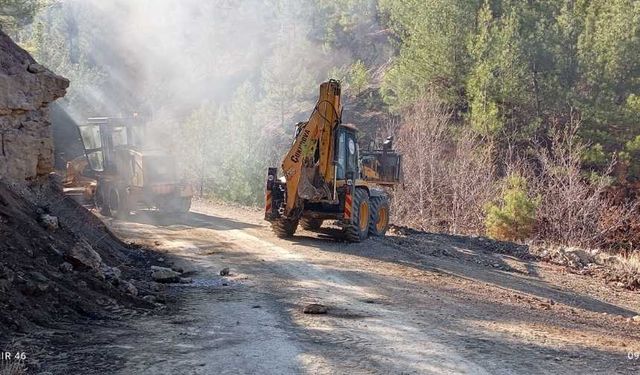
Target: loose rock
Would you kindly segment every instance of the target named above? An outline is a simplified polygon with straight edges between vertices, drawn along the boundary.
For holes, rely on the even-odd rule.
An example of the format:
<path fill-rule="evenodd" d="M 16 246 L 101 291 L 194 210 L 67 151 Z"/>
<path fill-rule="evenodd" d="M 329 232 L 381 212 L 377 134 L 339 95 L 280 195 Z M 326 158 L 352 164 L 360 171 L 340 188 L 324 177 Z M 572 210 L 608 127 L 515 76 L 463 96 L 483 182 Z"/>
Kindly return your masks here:
<path fill-rule="evenodd" d="M 325 314 L 328 312 L 328 308 L 326 306 L 319 304 L 313 303 L 306 305 L 303 309 L 303 313 L 308 314 Z"/>
<path fill-rule="evenodd" d="M 83 268 L 88 268 L 93 269 L 97 271 L 101 271 L 102 260 L 99 254 L 85 241 L 81 240 L 74 246 L 65 253 L 66 260 L 70 262 L 74 267 Z"/>
<path fill-rule="evenodd" d="M 111 280 L 111 281 L 120 279 L 122 274 L 121 270 L 117 267 L 112 267 L 105 265 L 102 267 L 102 271 L 106 279 L 107 280 Z"/>
<path fill-rule="evenodd" d="M 133 283 L 126 281 L 125 281 L 120 284 L 124 291 L 128 293 L 133 296 L 137 296 L 138 295 L 138 291 L 136 287 L 133 284 Z"/>
<path fill-rule="evenodd" d="M 59 222 L 57 217 L 49 215 L 50 214 L 44 214 L 40 216 L 41 221 L 43 226 L 49 230 L 55 230 L 59 228 Z"/>
<path fill-rule="evenodd" d="M 157 282 L 164 283 L 172 283 L 180 281 L 180 274 L 169 268 L 164 267 L 152 266 L 152 273 L 151 277 Z"/>
<path fill-rule="evenodd" d="M 583 266 L 588 264 L 594 262 L 593 256 L 586 251 L 582 249 L 573 248 L 569 248 L 564 250 L 564 255 L 567 259 L 569 264 L 574 264 L 579 266 Z"/>
<path fill-rule="evenodd" d="M 220 276 L 228 276 L 230 273 L 230 271 L 228 267 L 223 268 L 220 272 Z"/>
<path fill-rule="evenodd" d="M 30 273 L 31 277 L 37 282 L 41 283 L 45 283 L 49 281 L 49 279 L 39 272 L 35 271 L 34 271 Z"/>

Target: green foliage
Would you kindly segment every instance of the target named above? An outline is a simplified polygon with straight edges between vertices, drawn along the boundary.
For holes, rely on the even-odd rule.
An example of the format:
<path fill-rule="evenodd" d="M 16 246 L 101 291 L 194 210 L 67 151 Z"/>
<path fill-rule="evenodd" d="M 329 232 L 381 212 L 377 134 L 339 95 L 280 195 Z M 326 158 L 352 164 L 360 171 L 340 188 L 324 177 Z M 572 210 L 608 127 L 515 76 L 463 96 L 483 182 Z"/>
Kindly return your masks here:
<path fill-rule="evenodd" d="M 472 57 L 473 67 L 468 75 L 467 88 L 471 111 L 470 118 L 472 127 L 482 135 L 493 135 L 502 130 L 513 115 L 513 110 L 533 109 L 532 97 L 528 94 L 530 77 L 528 75 L 525 41 L 520 38 L 518 34 L 524 21 L 521 10 L 514 7 L 510 11 L 495 19 L 489 3 L 485 3 L 478 14 L 478 27 L 476 33 L 470 38 L 469 51 Z M 532 121 L 529 116 L 522 121 Z"/>
<path fill-rule="evenodd" d="M 362 61 L 358 59 L 350 68 L 349 76 L 348 80 L 349 86 L 353 90 L 356 95 L 360 95 L 363 89 L 369 85 L 369 74 L 366 67 Z"/>
<path fill-rule="evenodd" d="M 177 153 L 180 157 L 180 163 L 186 177 L 195 182 L 196 188 L 200 196 L 206 195 L 205 194 L 208 181 L 214 177 L 215 168 L 211 168 L 213 159 L 215 156 L 214 150 L 221 150 L 221 147 L 225 145 L 220 143 L 220 137 L 213 137 L 203 136 L 203 134 L 212 134 L 220 130 L 223 125 L 222 116 L 211 103 L 204 103 L 199 108 L 192 112 L 178 131 L 182 134 L 178 139 L 179 143 Z"/>
<path fill-rule="evenodd" d="M 606 154 L 602 145 L 598 143 L 591 146 L 586 149 L 582 156 L 582 160 L 585 166 L 587 167 L 600 169 L 606 167 L 609 160 Z"/>
<path fill-rule="evenodd" d="M 511 174 L 506 180 L 506 186 L 499 204 L 491 204 L 487 205 L 486 210 L 487 214 L 485 224 L 487 234 L 492 238 L 500 240 L 522 240 L 527 238 L 532 232 L 534 228 L 537 207 L 539 203 L 539 199 L 534 199 L 529 196 L 526 179 L 518 174 Z"/>
<path fill-rule="evenodd" d="M 590 1 L 584 8 L 583 30 L 577 38 L 576 57 L 581 74 L 577 94 L 577 101 L 584 114 L 588 126 L 584 135 L 594 141 L 602 143 L 608 151 L 613 151 L 623 148 L 626 142 L 638 135 L 637 125 L 640 121 L 640 106 L 636 97 L 640 91 L 640 61 L 637 57 L 640 53 L 640 3 L 633 1 Z"/>
<path fill-rule="evenodd" d="M 213 103 L 204 103 L 190 114 L 184 123 L 179 124 L 175 131 L 181 134 L 176 152 L 187 175 L 196 185 L 198 191 L 203 195 L 248 205 L 257 205 L 263 198 L 263 179 L 267 164 L 265 141 L 261 134 L 259 116 L 255 104 L 257 99 L 254 88 L 249 82 L 245 82 L 235 92 L 228 108 L 219 108 Z"/>
<path fill-rule="evenodd" d="M 376 0 L 325 0 L 318 2 L 314 2 L 311 11 L 311 16 L 312 30 L 311 37 L 321 43 L 325 51 L 342 48 L 346 46 L 352 47 L 357 45 L 363 49 L 373 48 L 372 42 L 358 32 L 359 26 L 371 24 L 377 17 Z M 353 48 L 358 50 L 361 48 Z M 361 58 L 365 56 L 357 56 Z"/>
<path fill-rule="evenodd" d="M 457 103 L 469 68 L 470 57 L 465 45 L 476 24 L 476 15 L 477 1 L 461 1 L 439 0 L 430 1 L 416 0 L 380 0 L 380 10 L 388 20 L 389 25 L 400 41 L 400 51 L 393 64 L 386 74 L 381 87 L 384 99 L 392 108 L 397 110 L 409 106 L 423 95 L 429 87 L 435 88 L 449 103 Z"/>
<path fill-rule="evenodd" d="M 639 134 L 640 110 L 640 2 L 624 0 L 588 0 L 570 1 L 462 0 L 456 1 L 380 0 L 380 10 L 397 43 L 399 52 L 385 76 L 381 88 L 384 99 L 394 109 L 406 107 L 422 96 L 426 90 L 433 89 L 444 99 L 455 107 L 466 124 L 480 134 L 496 138 L 507 137 L 509 141 L 527 142 L 536 137 L 541 141 L 551 123 L 567 123 L 571 113 L 578 113 L 582 123 L 581 136 L 588 144 L 600 144 L 598 154 L 585 155 L 586 160 L 595 158 L 589 166 L 599 164 L 604 153 L 609 159 L 611 154 L 623 150 L 626 143 Z"/>
<path fill-rule="evenodd" d="M 628 175 L 629 179 L 636 181 L 640 179 L 640 135 L 625 143 L 624 151 L 619 153 L 619 157 L 621 161 L 627 165 L 628 169 Z"/>
<path fill-rule="evenodd" d="M 278 119 L 281 126 L 285 127 L 285 121 L 290 115 L 292 104 L 302 98 L 310 97 L 315 89 L 316 85 L 314 75 L 306 68 L 309 63 L 309 57 L 302 52 L 306 49 L 297 49 L 293 46 L 283 44 L 274 49 L 274 54 L 262 65 L 262 87 L 265 93 L 263 106 L 265 111 L 271 116 Z"/>
<path fill-rule="evenodd" d="M 344 66 L 335 66 L 330 69 L 326 78 L 329 79 L 333 79 L 337 80 L 341 82 L 346 82 L 348 78 L 349 74 L 349 70 L 348 67 Z"/>

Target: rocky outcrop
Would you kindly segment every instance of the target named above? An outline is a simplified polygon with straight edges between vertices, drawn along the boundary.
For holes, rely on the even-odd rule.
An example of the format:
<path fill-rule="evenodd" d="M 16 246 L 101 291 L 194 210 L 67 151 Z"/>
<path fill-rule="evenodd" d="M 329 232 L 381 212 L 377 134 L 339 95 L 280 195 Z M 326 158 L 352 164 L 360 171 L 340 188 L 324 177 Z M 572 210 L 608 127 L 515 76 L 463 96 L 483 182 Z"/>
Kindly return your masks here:
<path fill-rule="evenodd" d="M 52 171 L 54 163 L 53 154 L 53 143 L 48 104 L 60 97 L 64 96 L 69 85 L 68 80 L 53 73 L 38 63 L 24 50 L 15 44 L 7 35 L 0 31 L 0 177 L 16 181 L 33 180 Z"/>

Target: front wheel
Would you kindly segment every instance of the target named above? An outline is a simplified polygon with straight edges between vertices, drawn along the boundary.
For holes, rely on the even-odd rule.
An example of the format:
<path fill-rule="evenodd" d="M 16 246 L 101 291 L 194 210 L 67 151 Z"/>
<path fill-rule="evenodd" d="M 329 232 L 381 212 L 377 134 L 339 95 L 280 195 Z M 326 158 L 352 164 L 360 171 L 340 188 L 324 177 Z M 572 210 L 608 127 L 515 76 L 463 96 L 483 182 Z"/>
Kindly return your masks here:
<path fill-rule="evenodd" d="M 360 242 L 368 238 L 370 217 L 370 204 L 368 192 L 364 189 L 360 188 L 356 188 L 353 198 L 351 218 L 343 227 L 343 232 L 348 242 Z"/>
<path fill-rule="evenodd" d="M 369 228 L 369 233 L 374 236 L 378 236 L 380 237 L 384 236 L 387 231 L 389 227 L 389 223 L 390 211 L 388 200 L 386 196 L 380 196 L 371 198 L 371 214 Z"/>

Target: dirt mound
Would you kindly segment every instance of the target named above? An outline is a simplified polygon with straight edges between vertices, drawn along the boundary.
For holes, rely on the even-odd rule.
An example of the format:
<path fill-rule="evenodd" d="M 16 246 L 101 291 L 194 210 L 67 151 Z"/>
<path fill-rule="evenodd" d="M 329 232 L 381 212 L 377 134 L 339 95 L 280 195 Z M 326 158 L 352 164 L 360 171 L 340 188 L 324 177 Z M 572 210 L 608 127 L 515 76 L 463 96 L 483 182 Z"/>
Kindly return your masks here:
<path fill-rule="evenodd" d="M 541 260 L 566 267 L 567 272 L 593 277 L 601 279 L 606 283 L 617 289 L 625 289 L 633 291 L 640 291 L 640 269 L 633 259 L 629 259 L 618 255 L 613 255 L 601 250 L 594 250 L 566 247 L 543 247 L 538 246 L 532 247 L 532 251 L 537 254 Z"/>
<path fill-rule="evenodd" d="M 566 247 L 557 247 L 538 245 L 532 246 L 503 241 L 499 241 L 484 237 L 472 237 L 424 232 L 403 226 L 391 225 L 387 239 L 392 244 L 418 252 L 436 256 L 446 256 L 476 263 L 508 271 L 516 271 L 509 266 L 499 260 L 499 256 L 508 256 L 524 261 L 540 261 L 562 266 L 565 272 L 597 278 L 614 288 L 640 292 L 640 272 L 637 266 L 622 257 L 609 254 L 604 251 L 582 249 Z"/>
<path fill-rule="evenodd" d="M 146 250 L 124 244 L 109 232 L 100 220 L 74 201 L 64 196 L 51 184 L 29 190 L 9 186 L 0 179 L 0 341 L 16 332 L 28 332 L 37 327 L 54 327 L 57 323 L 81 321 L 83 317 L 91 319 L 105 317 L 105 309 L 115 306 L 129 308 L 147 308 L 155 306 L 141 298 L 148 294 L 153 294 L 156 286 L 149 282 L 147 254 Z"/>

